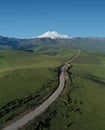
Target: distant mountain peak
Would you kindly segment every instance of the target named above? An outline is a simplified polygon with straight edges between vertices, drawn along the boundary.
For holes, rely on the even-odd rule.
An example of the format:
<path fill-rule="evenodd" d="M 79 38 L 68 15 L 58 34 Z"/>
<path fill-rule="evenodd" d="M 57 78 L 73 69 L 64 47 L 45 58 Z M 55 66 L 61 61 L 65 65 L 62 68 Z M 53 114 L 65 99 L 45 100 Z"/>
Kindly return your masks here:
<path fill-rule="evenodd" d="M 36 37 L 37 38 L 48 38 L 55 39 L 59 38 L 63 39 L 67 39 L 71 38 L 67 35 L 63 35 L 55 31 L 49 31 L 45 33 Z"/>

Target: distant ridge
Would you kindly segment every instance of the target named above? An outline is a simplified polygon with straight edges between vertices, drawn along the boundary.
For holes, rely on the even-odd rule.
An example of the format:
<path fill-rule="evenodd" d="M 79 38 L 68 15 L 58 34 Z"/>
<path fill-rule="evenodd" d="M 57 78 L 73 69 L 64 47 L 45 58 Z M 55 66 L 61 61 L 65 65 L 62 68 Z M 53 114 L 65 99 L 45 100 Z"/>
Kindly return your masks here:
<path fill-rule="evenodd" d="M 63 39 L 67 39 L 72 38 L 67 35 L 63 35 L 55 31 L 49 31 L 45 33 L 36 37 L 37 38 L 46 38 L 57 39 L 58 38 Z"/>
<path fill-rule="evenodd" d="M 0 36 L 0 50 L 21 50 L 25 51 L 34 52 L 32 51 L 37 52 L 39 50 L 45 50 L 43 51 L 47 50 L 44 48 L 48 48 L 53 47 L 55 48 L 59 46 L 60 47 L 66 47 L 64 46 L 71 48 L 75 48 L 81 50 L 87 50 L 91 51 L 104 52 L 105 54 L 105 38 L 95 37 L 86 37 L 88 38 L 74 37 L 72 38 L 66 35 L 63 35 L 58 33 L 54 31 L 52 32 L 47 32 L 44 34 L 40 35 L 40 36 L 28 39 L 11 38 Z"/>

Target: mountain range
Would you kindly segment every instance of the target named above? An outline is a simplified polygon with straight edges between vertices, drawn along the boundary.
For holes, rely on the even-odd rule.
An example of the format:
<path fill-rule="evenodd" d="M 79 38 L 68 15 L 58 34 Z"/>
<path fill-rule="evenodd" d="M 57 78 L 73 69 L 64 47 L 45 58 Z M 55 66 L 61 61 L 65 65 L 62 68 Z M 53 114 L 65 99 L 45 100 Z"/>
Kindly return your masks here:
<path fill-rule="evenodd" d="M 6 37 L 0 36 L 0 50 L 9 50 L 13 49 L 18 50 L 31 51 L 29 52 L 34 51 L 35 51 L 39 49 L 47 47 L 47 48 L 56 47 L 56 46 L 59 47 L 64 47 L 64 46 L 66 47 L 79 49 L 86 50 L 92 50 L 101 52 L 105 52 L 105 38 L 91 37 L 85 38 L 77 37 L 73 38 L 68 36 L 69 35 L 63 35 L 54 31 L 52 32 L 48 31 L 50 32 L 47 32 L 43 34 L 42 35 L 27 39 L 10 38 Z"/>

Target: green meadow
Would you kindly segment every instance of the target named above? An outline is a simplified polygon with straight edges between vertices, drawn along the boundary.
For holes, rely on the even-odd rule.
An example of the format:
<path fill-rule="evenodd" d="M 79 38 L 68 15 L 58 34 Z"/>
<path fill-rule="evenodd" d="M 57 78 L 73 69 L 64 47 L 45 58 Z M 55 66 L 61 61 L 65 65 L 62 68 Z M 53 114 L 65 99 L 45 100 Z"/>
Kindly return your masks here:
<path fill-rule="evenodd" d="M 18 117 L 18 115 L 22 116 L 21 113 L 29 111 L 38 105 L 40 105 L 38 103 L 44 100 L 44 97 L 46 97 L 50 94 L 56 89 L 58 82 L 58 68 L 74 55 L 76 52 L 76 50 L 71 50 L 70 49 L 68 53 L 64 53 L 66 52 L 62 50 L 62 55 L 60 55 L 58 50 L 56 51 L 56 55 L 46 54 L 40 53 L 40 54 L 21 51 L 13 51 L 9 50 L 11 51 L 0 51 L 0 124 L 1 128 L 3 124 L 13 119 Z"/>
<path fill-rule="evenodd" d="M 47 109 L 45 113 L 44 113 L 40 116 L 36 118 L 25 126 L 22 130 L 73 130 L 104 130 L 105 128 L 105 55 L 97 53 L 91 52 L 82 51 L 78 58 L 73 61 L 72 64 L 72 68 L 66 72 L 65 71 L 66 79 L 66 83 L 64 91 L 62 93 L 58 99 Z"/>

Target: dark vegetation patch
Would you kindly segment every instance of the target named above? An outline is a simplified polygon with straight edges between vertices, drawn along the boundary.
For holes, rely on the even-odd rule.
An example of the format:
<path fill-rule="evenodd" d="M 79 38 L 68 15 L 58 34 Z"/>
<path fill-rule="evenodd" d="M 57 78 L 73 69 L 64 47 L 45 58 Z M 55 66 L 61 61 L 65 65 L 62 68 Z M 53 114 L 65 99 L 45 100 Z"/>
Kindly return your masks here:
<path fill-rule="evenodd" d="M 4 105 L 0 107 L 0 118 L 4 116 L 8 113 L 10 113 L 10 112 L 15 110 L 21 107 L 22 106 L 23 106 L 29 102 L 31 101 L 31 103 L 34 99 L 34 102 L 37 102 L 38 98 L 40 95 L 39 94 L 37 95 L 31 95 L 21 99 L 17 99 L 13 100 L 12 101 L 7 103 Z M 29 106 L 30 108 L 33 106 Z M 31 104 L 30 103 L 30 105 L 31 105 Z"/>
<path fill-rule="evenodd" d="M 103 86 L 105 86 L 105 79 L 92 75 L 89 75 L 85 76 L 85 78 L 94 82 L 97 84 L 99 84 Z"/>

